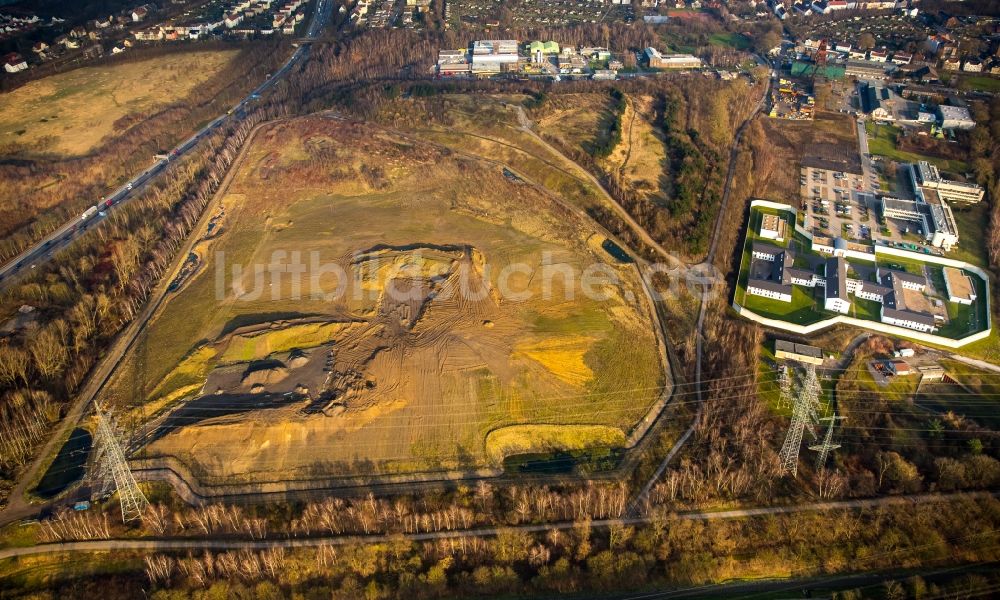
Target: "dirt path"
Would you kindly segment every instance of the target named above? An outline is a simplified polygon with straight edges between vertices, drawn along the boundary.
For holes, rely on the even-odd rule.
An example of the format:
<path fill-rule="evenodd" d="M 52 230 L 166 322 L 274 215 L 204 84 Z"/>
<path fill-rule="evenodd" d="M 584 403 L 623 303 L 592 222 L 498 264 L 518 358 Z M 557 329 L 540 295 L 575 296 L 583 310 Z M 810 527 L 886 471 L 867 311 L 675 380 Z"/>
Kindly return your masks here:
<path fill-rule="evenodd" d="M 639 514 L 647 507 L 650 493 L 654 485 L 661 479 L 669 464 L 691 437 L 702 418 L 703 410 L 703 396 L 702 383 L 703 361 L 704 320 L 714 284 L 701 285 L 702 291 L 696 329 L 696 363 L 695 384 L 697 404 L 696 414 L 691 424 L 670 450 L 649 480 L 633 500 L 629 510 L 630 514 Z M 747 127 L 762 109 L 770 93 L 772 80 L 768 77 L 768 83 L 760 100 L 754 110 L 742 123 L 735 134 L 730 153 L 730 161 L 721 205 L 716 220 L 709 252 L 702 266 L 711 267 L 718 244 L 719 235 L 724 217 L 728 208 L 741 138 Z"/>
<path fill-rule="evenodd" d="M 648 233 L 632 216 L 628 211 L 615 200 L 594 175 L 563 154 L 560 150 L 553 146 L 533 130 L 532 124 L 522 106 L 516 106 L 520 128 L 549 151 L 566 163 L 571 165 L 590 183 L 603 195 L 609 204 L 615 211 L 630 227 L 637 236 L 647 245 L 654 250 L 672 266 L 677 267 L 686 267 L 686 264 L 664 248 L 655 240 Z"/>
<path fill-rule="evenodd" d="M 627 139 L 626 153 L 619 168 L 619 176 L 624 182 L 625 176 L 625 170 L 630 160 L 634 143 L 633 134 L 633 128 L 637 111 L 631 98 L 626 95 L 626 101 L 630 111 L 630 116 L 628 128 Z"/>
<path fill-rule="evenodd" d="M 254 540 L 227 538 L 181 539 L 138 539 L 132 538 L 48 543 L 32 546 L 0 549 L 0 560 L 43 554 L 143 550 L 154 551 L 177 550 L 230 550 L 234 549 L 261 550 L 272 548 L 313 548 L 323 546 L 340 546 L 366 544 L 378 544 L 402 540 L 422 542 L 446 539 L 478 537 L 492 537 L 507 531 L 518 531 L 526 533 L 540 533 L 552 530 L 569 530 L 579 526 L 577 522 L 565 521 L 555 523 L 404 534 L 324 536 L 305 538 L 278 538 L 266 540 Z M 891 506 L 911 506 L 917 504 L 992 498 L 997 493 L 985 492 L 970 493 L 928 494 L 810 503 L 785 506 L 753 507 L 719 511 L 694 511 L 678 513 L 665 518 L 689 521 L 712 521 L 741 519 L 771 515 L 851 510 Z M 615 526 L 641 525 L 663 517 L 657 516 L 644 516 L 635 518 L 594 520 L 590 522 L 591 527 L 603 529 Z"/>

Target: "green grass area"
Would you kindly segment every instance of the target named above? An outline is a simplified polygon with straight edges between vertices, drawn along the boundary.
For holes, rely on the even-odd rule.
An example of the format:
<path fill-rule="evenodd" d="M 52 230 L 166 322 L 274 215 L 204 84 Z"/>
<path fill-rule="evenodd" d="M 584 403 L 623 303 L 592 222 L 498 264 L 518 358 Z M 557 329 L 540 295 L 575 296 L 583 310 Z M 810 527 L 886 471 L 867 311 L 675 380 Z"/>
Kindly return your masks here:
<path fill-rule="evenodd" d="M 985 75 L 979 75 L 977 76 L 964 76 L 959 79 L 958 88 L 965 90 L 974 90 L 992 93 L 1000 92 L 1000 78 L 992 77 Z"/>
<path fill-rule="evenodd" d="M 809 247 L 809 242 L 794 230 L 794 221 L 791 212 L 757 207 L 751 213 L 747 230 L 736 295 L 737 302 L 749 309 L 764 316 L 801 324 L 807 324 L 819 321 L 825 317 L 816 310 L 816 303 L 813 295 L 814 290 L 794 285 L 790 303 L 745 293 L 749 274 L 752 244 L 756 241 L 786 247 L 790 246 L 789 231 L 795 241 L 796 250 L 801 252 Z M 759 232 L 762 219 L 764 214 L 780 215 L 786 222 L 786 241 L 778 242 L 760 237 Z"/>
<path fill-rule="evenodd" d="M 783 404 L 781 400 L 781 394 L 779 380 L 779 374 L 774 367 L 779 362 L 776 358 L 773 351 L 773 342 L 767 340 L 761 347 L 758 364 L 758 375 L 757 386 L 758 396 L 768 407 L 771 413 L 786 417 L 791 417 L 791 404 Z"/>
<path fill-rule="evenodd" d="M 989 221 L 988 206 L 986 202 L 981 202 L 971 205 L 966 205 L 959 203 L 950 203 L 960 235 L 959 244 L 949 253 L 949 257 L 982 267 L 987 266 L 988 262 L 984 238 L 986 227 Z"/>
<path fill-rule="evenodd" d="M 813 294 L 815 290 L 798 286 L 793 286 L 792 299 L 790 303 L 754 295 L 747 294 L 744 306 L 760 315 L 802 325 L 814 323 L 824 319 L 825 315 L 817 310 L 815 298 Z"/>
<path fill-rule="evenodd" d="M 740 50 L 744 50 L 750 47 L 751 43 L 747 37 L 738 33 L 716 33 L 709 37 L 709 43 L 713 45 L 728 46 Z"/>
<path fill-rule="evenodd" d="M 881 304 L 875 301 L 854 297 L 851 308 L 851 316 L 862 319 L 877 321 L 880 319 Z"/>
<path fill-rule="evenodd" d="M 880 125 L 870 122 L 866 122 L 866 129 L 869 139 L 868 145 L 871 154 L 884 156 L 900 162 L 907 162 L 911 163 L 925 160 L 945 171 L 953 173 L 963 173 L 969 171 L 969 164 L 963 161 L 923 155 L 897 149 L 898 138 L 901 131 L 899 127 L 888 125 Z"/>

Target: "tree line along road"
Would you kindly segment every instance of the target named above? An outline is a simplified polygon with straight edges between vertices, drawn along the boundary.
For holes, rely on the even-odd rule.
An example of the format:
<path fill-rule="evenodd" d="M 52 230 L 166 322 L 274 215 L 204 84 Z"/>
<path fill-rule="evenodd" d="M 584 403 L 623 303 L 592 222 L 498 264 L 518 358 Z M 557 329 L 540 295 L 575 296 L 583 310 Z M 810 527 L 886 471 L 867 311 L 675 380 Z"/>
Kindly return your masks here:
<path fill-rule="evenodd" d="M 575 522 L 560 522 L 555 523 L 404 534 L 325 536 L 302 538 L 249 539 L 227 538 L 187 539 L 112 539 L 58 542 L 31 546 L 0 549 L 0 560 L 36 555 L 64 553 L 123 551 L 222 550 L 261 550 L 273 548 L 313 548 L 323 546 L 341 546 L 384 543 L 401 540 L 420 542 L 473 537 L 493 537 L 505 531 L 517 531 L 525 533 L 539 533 L 554 530 L 569 530 L 579 525 Z M 661 516 L 596 520 L 590 522 L 591 527 L 602 529 L 620 525 L 642 525 L 658 519 L 669 520 L 707 521 L 741 519 L 761 516 L 823 511 L 850 510 L 895 506 L 911 506 L 915 504 L 993 498 L 998 492 L 973 492 L 974 493 L 926 494 L 811 503 L 783 506 L 756 507 L 717 511 L 694 511 Z"/>

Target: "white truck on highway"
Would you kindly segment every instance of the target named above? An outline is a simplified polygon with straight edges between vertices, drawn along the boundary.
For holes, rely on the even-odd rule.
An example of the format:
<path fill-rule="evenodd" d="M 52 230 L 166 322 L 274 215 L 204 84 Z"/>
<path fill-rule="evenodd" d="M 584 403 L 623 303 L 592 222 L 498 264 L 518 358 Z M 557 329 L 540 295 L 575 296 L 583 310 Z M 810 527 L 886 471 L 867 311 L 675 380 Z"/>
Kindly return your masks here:
<path fill-rule="evenodd" d="M 80 220 L 85 221 L 97 213 L 99 209 L 98 206 L 93 206 L 84 211 Z"/>

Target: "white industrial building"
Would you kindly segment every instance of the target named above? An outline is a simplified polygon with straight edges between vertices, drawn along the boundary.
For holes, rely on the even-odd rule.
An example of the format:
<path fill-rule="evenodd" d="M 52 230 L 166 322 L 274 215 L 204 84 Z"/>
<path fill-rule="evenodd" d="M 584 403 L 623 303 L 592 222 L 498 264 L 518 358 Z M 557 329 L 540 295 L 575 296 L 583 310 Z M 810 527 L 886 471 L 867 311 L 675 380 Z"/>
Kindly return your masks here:
<path fill-rule="evenodd" d="M 979 202 L 983 198 L 984 191 L 979 185 L 942 179 L 936 167 L 924 161 L 904 166 L 916 199 L 906 200 L 885 196 L 881 198 L 883 217 L 919 223 L 918 230 L 931 245 L 949 250 L 959 241 L 958 226 L 947 200 L 971 203 Z"/>
<path fill-rule="evenodd" d="M 939 105 L 936 112 L 939 120 L 940 126 L 944 129 L 971 129 L 975 127 L 976 122 L 972 119 L 970 111 L 964 107 Z"/>
<path fill-rule="evenodd" d="M 480 64 L 516 64 L 518 61 L 518 40 L 478 40 L 473 42 L 472 49 L 472 59 L 473 65 Z"/>
<path fill-rule="evenodd" d="M 910 166 L 910 173 L 911 185 L 919 192 L 925 192 L 933 189 L 942 200 L 975 203 L 981 201 L 986 191 L 978 184 L 953 181 L 942 178 L 937 168 L 926 161 L 920 161 Z"/>

